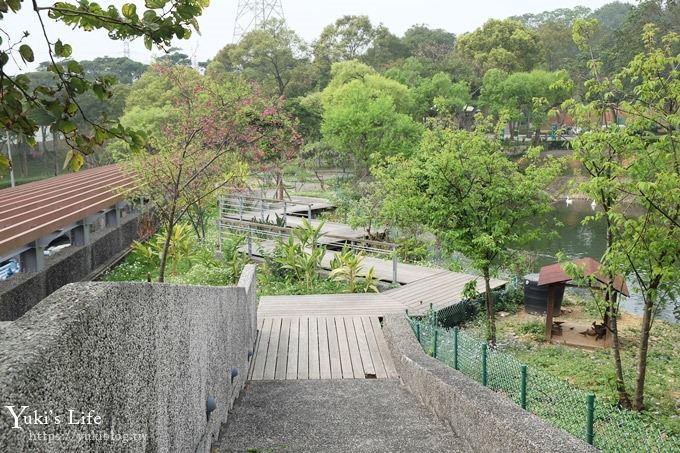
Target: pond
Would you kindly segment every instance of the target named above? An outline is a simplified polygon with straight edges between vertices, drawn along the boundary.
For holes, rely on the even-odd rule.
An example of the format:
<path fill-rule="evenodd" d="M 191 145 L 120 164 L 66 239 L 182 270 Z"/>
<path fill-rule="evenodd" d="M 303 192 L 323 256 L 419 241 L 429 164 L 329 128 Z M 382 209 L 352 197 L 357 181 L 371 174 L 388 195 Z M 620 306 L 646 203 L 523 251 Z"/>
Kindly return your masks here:
<path fill-rule="evenodd" d="M 530 245 L 527 249 L 537 254 L 536 268 L 555 262 L 556 253 L 561 250 L 570 258 L 578 258 L 589 256 L 597 260 L 601 258 L 606 248 L 605 225 L 603 221 L 592 221 L 585 225 L 582 223 L 585 218 L 594 214 L 597 207 L 591 206 L 591 201 L 583 200 L 573 200 L 569 205 L 563 200 L 555 204 L 555 210 L 551 216 L 557 218 L 563 225 L 557 228 L 558 236 L 541 240 Z M 623 298 L 621 305 L 624 310 L 636 314 L 641 314 L 643 305 L 640 295 L 635 292 L 633 282 L 629 281 L 628 285 L 632 293 L 630 298 Z M 673 311 L 675 305 L 670 303 L 657 315 L 661 319 L 678 323 Z"/>

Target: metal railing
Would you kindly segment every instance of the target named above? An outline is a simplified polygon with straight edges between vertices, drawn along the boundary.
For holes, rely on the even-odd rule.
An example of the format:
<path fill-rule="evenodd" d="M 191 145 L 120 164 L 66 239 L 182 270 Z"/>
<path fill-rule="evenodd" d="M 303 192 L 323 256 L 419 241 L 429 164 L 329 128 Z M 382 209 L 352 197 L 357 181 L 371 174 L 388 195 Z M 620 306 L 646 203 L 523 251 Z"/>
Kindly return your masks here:
<path fill-rule="evenodd" d="M 249 256 L 253 257 L 253 244 L 256 239 L 273 240 L 287 240 L 296 228 L 242 220 L 237 220 L 221 216 L 218 220 L 218 240 L 221 247 L 224 232 L 244 235 L 246 238 L 247 248 Z M 359 252 L 385 258 L 392 261 L 392 283 L 398 283 L 398 265 L 397 244 L 358 238 L 351 238 L 339 235 L 327 234 L 322 234 L 319 244 L 326 247 L 341 249 L 346 248 L 355 252 Z"/>

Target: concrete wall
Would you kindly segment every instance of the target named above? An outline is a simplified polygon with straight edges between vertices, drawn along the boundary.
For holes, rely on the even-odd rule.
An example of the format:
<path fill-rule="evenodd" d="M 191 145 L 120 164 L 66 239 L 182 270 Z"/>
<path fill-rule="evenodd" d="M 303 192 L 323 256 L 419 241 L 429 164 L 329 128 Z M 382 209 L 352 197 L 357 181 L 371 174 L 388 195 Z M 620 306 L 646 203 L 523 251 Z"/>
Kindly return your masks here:
<path fill-rule="evenodd" d="M 45 451 L 147 451 L 206 452 L 217 437 L 234 400 L 244 386 L 255 337 L 255 267 L 247 266 L 238 287 L 207 287 L 155 284 L 87 283 L 69 284 L 42 301 L 24 316 L 0 330 L 0 451 L 24 452 Z M 24 413 L 48 414 L 47 423 L 36 425 L 20 420 L 20 429 L 14 429 L 14 418 L 5 406 L 28 407 Z M 100 424 L 69 425 L 69 410 L 101 416 Z M 208 419 L 206 401 L 211 397 L 216 399 L 217 406 Z M 232 383 L 231 368 L 239 371 Z M 104 438 L 113 434 L 114 440 Z"/>
<path fill-rule="evenodd" d="M 139 214 L 133 214 L 122 219 L 121 226 L 103 229 L 92 234 L 90 244 L 82 247 L 76 247 L 72 246 L 58 252 L 53 256 L 45 257 L 45 269 L 37 273 L 20 273 L 0 282 L 0 321 L 12 321 L 20 317 L 46 297 L 64 285 L 84 279 L 94 270 L 105 264 L 132 243 L 137 237 L 137 230 L 139 219 Z"/>
<path fill-rule="evenodd" d="M 508 399 L 483 386 L 437 360 L 426 355 L 417 341 L 410 326 L 403 316 L 385 317 L 384 333 L 400 376 L 405 385 L 429 408 L 453 430 L 463 443 L 461 450 L 485 452 L 531 453 L 558 452 L 596 452 L 596 449 L 566 432 L 551 425 L 538 417 L 523 410 Z"/>

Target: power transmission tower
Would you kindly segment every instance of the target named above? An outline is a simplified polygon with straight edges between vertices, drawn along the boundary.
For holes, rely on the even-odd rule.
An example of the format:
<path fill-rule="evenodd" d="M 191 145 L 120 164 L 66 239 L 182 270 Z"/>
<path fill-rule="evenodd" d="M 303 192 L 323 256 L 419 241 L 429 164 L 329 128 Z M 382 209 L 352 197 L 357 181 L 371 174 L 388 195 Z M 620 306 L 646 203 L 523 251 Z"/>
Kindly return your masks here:
<path fill-rule="evenodd" d="M 129 59 L 130 57 L 130 43 L 128 40 L 124 40 L 123 43 L 123 55 L 124 57 Z"/>
<path fill-rule="evenodd" d="M 281 0 L 239 0 L 238 5 L 233 37 L 233 43 L 238 43 L 242 37 L 250 31 L 256 29 L 269 20 L 274 18 L 284 20 L 284 14 Z"/>

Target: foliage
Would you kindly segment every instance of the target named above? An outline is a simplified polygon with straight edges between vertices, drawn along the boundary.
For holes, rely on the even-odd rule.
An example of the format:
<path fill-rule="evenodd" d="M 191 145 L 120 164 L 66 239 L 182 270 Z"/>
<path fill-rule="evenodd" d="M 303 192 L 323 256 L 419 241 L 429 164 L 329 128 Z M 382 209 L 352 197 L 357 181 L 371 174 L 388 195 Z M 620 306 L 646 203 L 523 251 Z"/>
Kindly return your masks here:
<path fill-rule="evenodd" d="M 491 19 L 475 31 L 463 35 L 458 38 L 456 50 L 475 65 L 480 75 L 493 67 L 508 72 L 532 70 L 542 59 L 543 48 L 536 32 L 528 28 L 521 23 L 511 19 L 499 20 Z"/>
<path fill-rule="evenodd" d="M 679 295 L 680 244 L 680 165 L 677 152 L 679 142 L 678 99 L 680 88 L 678 81 L 678 35 L 670 34 L 658 40 L 656 26 L 647 26 L 643 35 L 645 51 L 634 58 L 627 67 L 611 78 L 602 75 L 602 62 L 594 58 L 590 38 L 597 25 L 594 21 L 580 21 L 574 25 L 574 37 L 578 45 L 591 55 L 592 78 L 585 83 L 588 104 L 572 103 L 572 110 L 587 130 L 574 145 L 578 156 L 591 177 L 580 189 L 603 203 L 608 227 L 608 246 L 604 256 L 605 274 L 611 277 L 618 273 L 635 278 L 644 301 L 635 394 L 631 405 L 638 410 L 643 409 L 650 335 L 656 309 Z M 629 406 L 619 354 L 615 346 L 615 363 L 617 367 L 617 383 L 622 401 Z M 616 323 L 617 307 L 610 283 L 605 296 L 608 312 Z M 644 207 L 645 214 L 631 217 L 626 208 L 631 198 Z M 619 119 L 627 116 L 626 127 L 620 127 Z"/>
<path fill-rule="evenodd" d="M 292 234 L 288 236 L 287 240 L 278 239 L 272 257 L 267 261 L 273 272 L 291 281 L 303 282 L 303 286 L 308 293 L 318 281 L 318 271 L 326 252 L 326 248 L 319 244 L 319 240 L 323 235 L 322 230 L 324 222 L 319 223 L 315 228 L 307 219 L 303 219 L 302 225 L 294 229 Z"/>
<path fill-rule="evenodd" d="M 422 128 L 406 114 L 410 107 L 410 98 L 407 87 L 377 74 L 370 68 L 357 62 L 349 62 L 333 65 L 333 78 L 328 87 L 324 90 L 322 99 L 324 108 L 321 130 L 324 141 L 342 153 L 353 157 L 359 172 L 366 173 L 371 164 L 380 159 L 392 155 L 409 155 L 420 139 Z"/>
<path fill-rule="evenodd" d="M 419 263 L 427 260 L 430 255 L 430 249 L 432 244 L 426 241 L 413 237 L 409 236 L 407 237 L 399 238 L 397 241 L 397 247 L 396 252 L 401 262 L 412 263 Z"/>
<path fill-rule="evenodd" d="M 479 101 L 481 105 L 497 116 L 502 116 L 508 119 L 512 137 L 522 119 L 526 125 L 532 124 L 535 130 L 539 130 L 547 121 L 550 116 L 556 114 L 555 109 L 563 103 L 572 94 L 573 84 L 566 71 L 547 72 L 542 70 L 536 70 L 529 72 L 517 72 L 509 75 L 497 69 L 491 69 L 485 74 Z"/>
<path fill-rule="evenodd" d="M 535 341 L 544 341 L 545 327 L 544 323 L 538 320 L 532 320 L 520 325 L 516 330 L 519 335 L 528 335 Z"/>
<path fill-rule="evenodd" d="M 32 34 L 25 30 L 22 36 L 2 36 L 0 43 L 7 45 L 0 53 L 0 83 L 2 90 L 2 108 L 0 112 L 0 123 L 5 129 L 25 135 L 31 144 L 35 143 L 34 136 L 41 126 L 50 127 L 51 132 L 63 134 L 72 151 L 68 156 L 67 167 L 77 171 L 84 163 L 84 155 L 90 154 L 109 138 L 114 137 L 125 140 L 133 147 L 140 148 L 144 141 L 142 136 L 114 122 L 96 123 L 85 115 L 79 104 L 79 96 L 89 92 L 94 94 L 101 100 L 111 97 L 111 90 L 116 78 L 110 75 L 102 75 L 91 81 L 82 64 L 70 58 L 73 52 L 71 45 L 48 36 L 44 15 L 53 21 L 62 22 L 68 26 L 89 31 L 100 29 L 106 30 L 111 39 L 119 40 L 143 37 L 148 50 L 153 46 L 168 47 L 172 38 L 189 38 L 193 30 L 199 31 L 196 19 L 208 4 L 208 0 L 186 0 L 174 1 L 169 7 L 166 0 L 146 1 L 146 9 L 139 15 L 134 4 L 126 3 L 119 9 L 114 6 L 104 9 L 99 4 L 86 1 L 76 2 L 57 2 L 48 6 L 40 6 L 35 2 L 31 3 L 35 21 L 30 25 L 42 33 L 37 33 L 48 47 L 50 60 L 48 70 L 54 74 L 58 84 L 32 87 L 31 78 L 23 73 L 13 78 L 6 72 L 9 59 L 19 59 L 26 63 L 34 62 L 34 53 L 29 41 Z M 11 20 L 20 10 L 23 2 L 15 0 L 1 2 L 0 20 Z M 79 113 L 91 127 L 91 131 L 80 131 L 75 119 Z M 7 170 L 9 162 L 0 161 L 0 174 Z"/>
<path fill-rule="evenodd" d="M 262 85 L 267 92 L 280 96 L 303 95 L 314 84 L 314 80 L 306 76 L 310 71 L 308 49 L 306 43 L 280 19 L 271 19 L 259 27 L 244 35 L 237 45 L 226 45 L 217 55 L 211 65 L 213 72 L 217 68 L 228 73 L 240 73 L 249 80 L 255 81 Z"/>
<path fill-rule="evenodd" d="M 449 116 L 462 113 L 464 109 L 471 101 L 470 86 L 465 82 L 460 82 L 454 83 L 447 73 L 440 72 L 429 78 L 422 80 L 414 91 L 415 102 L 414 117 L 421 119 L 430 116 L 444 115 Z"/>
<path fill-rule="evenodd" d="M 446 252 L 461 252 L 472 261 L 472 265 L 483 273 L 487 287 L 488 338 L 494 342 L 494 313 L 489 282 L 493 269 L 506 262 L 511 254 L 509 249 L 543 234 L 545 226 L 536 221 L 550 211 L 551 203 L 543 188 L 558 174 L 559 166 L 554 163 L 531 161 L 523 168 L 504 156 L 500 142 L 489 137 L 483 127 L 473 132 L 459 130 L 437 129 L 426 133 L 418 153 L 409 161 L 394 159 L 387 168 L 377 171 L 379 179 L 386 185 L 389 195 L 385 201 L 387 207 L 426 225 L 441 242 Z"/>
<path fill-rule="evenodd" d="M 219 189 L 244 179 L 246 168 L 242 161 L 254 162 L 262 168 L 277 168 L 297 148 L 297 135 L 294 124 L 278 101 L 272 102 L 262 97 L 249 85 L 242 82 L 218 82 L 181 67 L 155 66 L 156 79 L 142 77 L 142 82 L 161 87 L 171 85 L 174 97 L 162 102 L 171 102 L 173 107 L 166 110 L 158 133 L 150 135 L 146 152 L 135 153 L 127 164 L 139 181 L 137 193 L 152 203 L 167 232 L 165 250 L 170 246 L 170 237 L 175 226 L 187 217 L 192 224 L 199 238 L 205 238 L 205 210 Z M 166 251 L 160 261 L 159 279 L 164 279 Z M 150 127 L 141 122 L 140 127 Z"/>
<path fill-rule="evenodd" d="M 362 253 L 355 253 L 345 246 L 342 251 L 336 254 L 331 261 L 331 270 L 330 277 L 335 280 L 343 283 L 347 285 L 347 292 L 351 293 L 358 292 L 378 292 L 378 288 L 375 284 L 375 268 L 371 267 L 362 280 L 359 274 L 363 272 L 362 262 L 364 257 Z"/>

